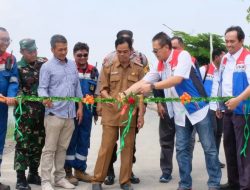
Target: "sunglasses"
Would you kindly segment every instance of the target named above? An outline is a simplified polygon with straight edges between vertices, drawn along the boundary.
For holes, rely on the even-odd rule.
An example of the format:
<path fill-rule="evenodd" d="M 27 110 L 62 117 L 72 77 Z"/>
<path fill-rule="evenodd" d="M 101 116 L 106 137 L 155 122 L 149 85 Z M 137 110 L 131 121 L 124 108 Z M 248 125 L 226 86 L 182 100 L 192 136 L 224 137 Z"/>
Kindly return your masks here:
<path fill-rule="evenodd" d="M 88 53 L 84 53 L 86 54 L 76 54 L 76 57 L 80 58 L 85 57 L 85 58 L 88 57 Z"/>

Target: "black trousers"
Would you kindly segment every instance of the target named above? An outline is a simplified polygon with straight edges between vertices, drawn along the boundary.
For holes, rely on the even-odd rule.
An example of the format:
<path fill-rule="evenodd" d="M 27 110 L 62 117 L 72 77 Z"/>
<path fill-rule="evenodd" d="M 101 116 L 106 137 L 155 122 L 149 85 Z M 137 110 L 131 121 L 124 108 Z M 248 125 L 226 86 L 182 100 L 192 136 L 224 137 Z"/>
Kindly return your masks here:
<path fill-rule="evenodd" d="M 160 159 L 160 167 L 162 171 L 162 174 L 171 174 L 173 169 L 173 163 L 172 163 L 174 147 L 175 129 L 174 119 L 172 118 L 171 120 L 168 114 L 165 114 L 163 119 L 160 118 L 159 127 L 159 140 L 161 148 Z"/>
<path fill-rule="evenodd" d="M 240 189 L 243 190 L 249 190 L 250 188 L 250 144 L 248 140 L 247 152 L 246 150 L 246 156 L 245 158 L 242 154 L 241 156 L 240 153 L 243 147 L 245 141 L 244 136 L 244 127 L 246 123 L 244 116 L 245 115 L 237 115 L 231 112 L 227 111 L 224 115 L 223 122 L 223 132 L 224 138 L 223 140 L 225 152 L 227 166 L 228 182 L 231 183 L 239 183 L 240 185 Z M 249 119 L 248 122 L 249 126 L 250 124 Z"/>

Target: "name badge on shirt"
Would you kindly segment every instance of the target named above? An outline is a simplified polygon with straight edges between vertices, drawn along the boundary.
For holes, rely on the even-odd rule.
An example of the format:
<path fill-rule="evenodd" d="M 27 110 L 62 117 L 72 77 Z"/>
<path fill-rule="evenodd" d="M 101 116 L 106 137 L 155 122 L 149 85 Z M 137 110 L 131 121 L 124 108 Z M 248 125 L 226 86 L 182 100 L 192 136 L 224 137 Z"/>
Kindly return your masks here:
<path fill-rule="evenodd" d="M 92 93 L 95 89 L 95 85 L 91 84 L 90 83 L 89 89 Z"/>
<path fill-rule="evenodd" d="M 115 71 L 111 72 L 111 75 L 115 75 L 118 74 L 118 71 Z"/>
<path fill-rule="evenodd" d="M 237 64 L 235 68 L 235 71 L 238 72 L 243 72 L 247 69 L 246 68 L 245 64 Z"/>

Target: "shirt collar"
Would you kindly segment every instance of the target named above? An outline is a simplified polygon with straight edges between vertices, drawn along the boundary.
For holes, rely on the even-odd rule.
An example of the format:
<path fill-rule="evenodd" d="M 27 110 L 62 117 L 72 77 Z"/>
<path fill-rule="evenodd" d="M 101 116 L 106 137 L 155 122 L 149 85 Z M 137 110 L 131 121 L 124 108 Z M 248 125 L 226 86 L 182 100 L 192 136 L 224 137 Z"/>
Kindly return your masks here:
<path fill-rule="evenodd" d="M 215 64 L 213 63 L 215 62 L 211 62 L 211 63 L 215 69 L 216 70 L 218 70 Z"/>
<path fill-rule="evenodd" d="M 232 58 L 230 59 L 234 58 L 232 59 L 237 60 L 242 52 L 243 51 L 243 47 L 241 47 L 236 53 L 232 55 L 229 53 L 228 52 L 226 56 L 228 59 Z"/>
<path fill-rule="evenodd" d="M 83 71 L 88 72 L 89 70 L 89 65 L 90 64 L 86 63 L 86 67 L 84 68 L 83 68 L 79 66 L 81 65 L 77 64 L 78 71 Z"/>
<path fill-rule="evenodd" d="M 54 56 L 53 58 L 55 61 L 56 62 L 60 64 L 68 63 L 68 59 L 66 58 L 65 57 L 65 61 L 62 61 L 57 58 Z"/>
<path fill-rule="evenodd" d="M 24 58 L 22 57 L 19 65 L 21 66 L 19 67 L 24 67 L 28 66 L 28 64 Z"/>
<path fill-rule="evenodd" d="M 116 68 L 117 67 L 122 66 L 118 59 L 117 60 L 115 63 Z M 128 67 L 131 67 L 132 65 L 131 66 L 132 62 L 130 60 Z"/>
<path fill-rule="evenodd" d="M 165 63 L 169 63 L 172 59 L 174 50 L 172 49 L 171 48 L 171 52 L 169 56 L 166 61 L 163 62 Z"/>

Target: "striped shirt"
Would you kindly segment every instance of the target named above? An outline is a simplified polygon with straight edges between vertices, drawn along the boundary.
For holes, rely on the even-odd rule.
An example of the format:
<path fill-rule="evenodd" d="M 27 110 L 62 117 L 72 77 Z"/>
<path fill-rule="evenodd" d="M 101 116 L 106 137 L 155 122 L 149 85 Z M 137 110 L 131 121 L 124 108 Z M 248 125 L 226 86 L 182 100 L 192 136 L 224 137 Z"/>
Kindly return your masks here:
<path fill-rule="evenodd" d="M 61 97 L 82 97 L 82 94 L 78 74 L 77 68 L 75 62 L 70 60 L 66 60 L 66 62 L 61 61 L 54 57 L 43 65 L 40 71 L 39 80 L 38 95 L 44 97 L 54 97 L 52 96 Z M 57 102 L 53 102 L 52 108 L 46 108 L 45 115 L 52 113 L 61 118 L 73 118 L 76 116 L 75 103 L 70 101 L 59 101 Z"/>

